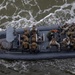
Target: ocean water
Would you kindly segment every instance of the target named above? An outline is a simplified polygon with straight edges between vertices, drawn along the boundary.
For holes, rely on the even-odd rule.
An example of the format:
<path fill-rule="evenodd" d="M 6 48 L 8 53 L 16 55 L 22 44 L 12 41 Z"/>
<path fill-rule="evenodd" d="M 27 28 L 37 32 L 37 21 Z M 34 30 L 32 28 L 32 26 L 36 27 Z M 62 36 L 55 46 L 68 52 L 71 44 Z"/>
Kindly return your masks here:
<path fill-rule="evenodd" d="M 5 26 L 12 25 L 16 27 L 21 27 L 32 26 L 33 24 L 38 25 L 44 25 L 59 24 L 64 24 L 66 22 L 70 22 L 68 23 L 74 22 L 75 18 L 75 0 L 0 0 L 0 25 L 1 27 Z"/>
<path fill-rule="evenodd" d="M 4 29 L 5 27 L 10 25 L 16 28 L 23 27 L 28 27 L 34 25 L 62 25 L 67 22 L 68 23 L 70 24 L 71 23 L 75 22 L 75 0 L 0 0 L 0 30 Z M 29 62 L 25 61 L 15 61 L 10 63 L 10 62 L 4 60 L 0 60 L 0 64 L 3 64 L 4 66 L 13 68 L 14 70 L 18 70 L 20 72 L 27 72 L 25 71 L 29 72 L 28 66 L 29 66 L 31 65 L 29 64 L 38 66 L 38 64 L 42 65 L 42 67 L 41 65 L 42 69 L 44 64 L 48 66 L 51 65 L 52 65 L 62 70 L 69 71 L 72 73 L 75 73 L 75 59 L 68 59 L 62 60 L 64 59 L 58 60 L 57 59 L 52 61 L 47 60 L 49 61 L 44 61 L 44 63 L 41 61 L 35 61 L 38 63 L 32 62 L 34 61 Z M 46 74 L 49 75 L 51 74 Z M 30 71 L 31 73 L 31 70 Z"/>

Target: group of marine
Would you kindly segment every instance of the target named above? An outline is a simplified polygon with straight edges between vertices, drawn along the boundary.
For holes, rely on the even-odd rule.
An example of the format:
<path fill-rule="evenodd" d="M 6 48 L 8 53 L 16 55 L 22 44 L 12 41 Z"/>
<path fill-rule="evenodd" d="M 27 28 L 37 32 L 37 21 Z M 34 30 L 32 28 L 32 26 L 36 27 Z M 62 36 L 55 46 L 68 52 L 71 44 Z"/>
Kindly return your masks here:
<path fill-rule="evenodd" d="M 63 49 L 70 50 L 75 50 L 75 23 L 72 23 L 72 25 L 70 25 L 67 23 L 64 24 L 66 25 L 61 26 L 57 29 L 53 29 L 49 31 L 48 30 L 47 36 L 49 43 L 47 47 L 47 48 L 51 48 L 52 46 L 56 46 L 60 52 L 62 46 Z M 37 42 L 40 40 L 43 41 L 42 37 L 38 38 L 40 39 L 38 40 L 37 41 L 38 37 L 37 38 L 38 34 L 39 36 L 38 31 L 35 25 L 33 25 L 32 30 L 31 28 L 30 33 L 26 28 L 23 35 L 23 37 L 22 35 L 23 40 L 21 40 L 22 45 L 24 49 L 28 49 L 32 52 L 36 52 L 40 50 L 39 49 L 38 47 L 39 47 Z M 65 36 L 62 40 L 58 41 L 57 40 L 54 34 L 57 33 L 59 34 L 59 38 L 61 38 L 61 36 L 65 35 Z M 29 46 L 29 39 L 31 36 L 31 43 Z"/>
<path fill-rule="evenodd" d="M 25 28 L 24 30 L 24 34 L 21 36 L 21 40 L 20 40 L 22 47 L 24 49 L 31 52 L 38 52 L 39 51 L 38 47 L 39 48 L 37 43 L 38 41 L 36 40 L 41 40 L 42 42 L 42 37 L 38 38 L 40 39 L 37 38 L 38 34 L 38 31 L 35 25 L 33 25 L 33 26 L 30 30 L 30 31 Z M 23 51 L 25 50 L 22 50 L 22 52 Z"/>
<path fill-rule="evenodd" d="M 49 31 L 47 36 L 49 41 L 50 41 L 49 44 L 48 48 L 49 46 L 49 48 L 54 45 L 56 45 L 60 51 L 62 47 L 64 50 L 75 50 L 75 23 L 72 23 L 72 25 L 70 25 L 67 23 L 65 23 L 65 25 L 59 27 L 58 30 L 51 30 Z M 65 35 L 65 37 L 61 40 L 58 42 L 56 38 L 55 38 L 53 33 L 58 33 L 59 35 L 58 39 L 59 38 L 63 38 L 61 37 Z"/>

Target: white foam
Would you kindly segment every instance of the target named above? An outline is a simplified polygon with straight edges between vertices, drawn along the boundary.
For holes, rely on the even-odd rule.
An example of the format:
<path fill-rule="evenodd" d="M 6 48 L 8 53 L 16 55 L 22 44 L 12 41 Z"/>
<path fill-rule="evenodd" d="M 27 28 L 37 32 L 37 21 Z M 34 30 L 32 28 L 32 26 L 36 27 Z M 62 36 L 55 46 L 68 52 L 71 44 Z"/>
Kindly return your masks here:
<path fill-rule="evenodd" d="M 74 9 L 75 11 L 75 2 L 71 4 L 72 6 L 71 10 L 70 11 L 71 16 L 75 16 Z"/>
<path fill-rule="evenodd" d="M 6 21 L 7 27 L 8 25 L 12 25 L 19 28 L 20 27 L 32 26 L 34 23 L 35 25 L 40 24 L 40 25 L 43 24 L 43 22 L 49 25 L 54 24 L 56 25 L 56 24 L 60 24 L 61 22 L 64 21 L 64 22 L 69 22 L 70 23 L 70 22 L 74 22 L 75 20 L 74 18 L 71 18 L 69 20 L 68 19 L 66 20 L 64 19 L 64 17 L 62 16 L 62 19 L 61 19 L 61 16 L 58 17 L 57 19 L 55 15 L 56 14 L 56 12 L 62 11 L 66 15 L 67 13 L 70 13 L 71 16 L 74 16 L 74 11 L 73 10 L 75 9 L 75 3 L 71 3 L 71 4 L 69 4 L 67 3 L 67 0 L 62 0 L 65 1 L 65 4 L 64 4 L 60 6 L 57 5 L 52 6 L 52 8 L 45 9 L 44 11 L 41 11 L 40 6 L 38 4 L 36 0 L 34 0 L 36 6 L 37 5 L 38 8 L 40 10 L 36 13 L 36 15 L 34 16 L 32 15 L 32 12 L 30 10 L 21 10 L 18 13 L 16 13 L 17 10 L 18 10 L 18 7 L 15 6 L 16 7 L 16 10 L 15 13 L 11 16 L 12 17 L 12 21 L 7 23 Z M 49 12 L 50 10 L 53 9 L 54 7 L 59 7 L 59 9 L 55 10 L 55 12 L 53 13 L 48 14 L 48 15 L 38 21 L 37 21 L 34 18 L 37 17 L 39 14 L 43 14 L 43 13 Z M 25 12 L 29 13 L 30 16 L 30 19 L 29 20 L 19 15 L 20 13 Z M 0 20 L 6 18 L 7 19 L 10 18 L 10 16 L 6 16 L 5 14 L 4 16 L 0 16 Z M 3 6 L 3 3 L 0 5 L 1 6 L 0 9 L 7 8 L 7 5 L 8 5 L 8 1 L 5 6 Z M 24 4 L 25 3 L 25 4 L 29 4 L 31 0 L 24 0 L 22 2 Z M 68 10 L 65 9 L 65 10 L 63 8 L 65 8 L 71 5 L 72 7 L 71 10 L 69 9 Z M 20 18 L 17 21 L 16 18 Z M 15 0 L 12 1 L 15 2 Z M 11 1 L 11 0 L 8 0 Z M 53 16 L 51 17 L 51 16 Z M 61 21 L 61 20 L 63 20 Z M 5 1 L 5 0 L 4 0 Z M 57 1 L 57 0 L 56 0 Z M 5 24 L 5 23 L 4 24 Z"/>
<path fill-rule="evenodd" d="M 28 3 L 31 2 L 31 0 L 24 0 L 22 1 L 26 4 L 30 4 Z"/>
<path fill-rule="evenodd" d="M 75 17 L 73 18 L 72 18 L 65 22 L 70 24 L 75 23 Z"/>
<path fill-rule="evenodd" d="M 2 31 L 2 28 L 0 28 L 0 31 Z"/>
<path fill-rule="evenodd" d="M 66 3 L 61 6 L 57 6 L 57 5 L 53 6 L 52 8 L 54 7 L 61 7 L 55 11 L 54 13 L 51 13 L 43 18 L 43 19 L 40 20 L 40 21 L 36 22 L 36 24 L 40 24 L 41 22 L 45 22 L 45 20 L 46 20 L 46 25 L 48 21 L 48 24 L 56 24 L 56 22 L 59 22 L 57 24 L 60 24 L 63 21 L 66 22 L 67 21 L 68 22 L 67 20 L 69 19 L 66 20 L 64 20 L 63 16 L 62 17 L 60 15 L 58 19 L 56 17 L 54 17 L 55 18 L 54 21 L 53 18 L 50 17 L 51 15 L 54 16 L 56 12 L 63 11 L 63 13 L 64 15 L 67 15 L 69 12 L 71 16 L 74 16 L 74 11 L 73 11 L 75 9 L 75 3 L 72 3 L 72 4 L 67 4 L 67 0 L 65 0 Z M 65 8 L 71 5 L 72 7 L 71 10 L 70 9 L 66 9 L 65 10 L 63 8 Z M 51 10 L 51 8 L 45 10 L 45 9 L 43 13 L 47 12 L 46 12 Z M 75 21 L 75 19 L 73 17 L 71 21 L 68 21 L 71 22 L 71 23 Z M 49 20 L 46 20 L 48 18 Z M 61 21 L 61 20 L 63 20 Z M 60 13 L 59 13 L 60 14 Z M 65 16 L 66 17 L 66 16 Z M 49 18 L 50 17 L 50 18 Z M 62 19 L 61 18 L 62 18 Z M 52 23 L 53 22 L 53 23 Z"/>

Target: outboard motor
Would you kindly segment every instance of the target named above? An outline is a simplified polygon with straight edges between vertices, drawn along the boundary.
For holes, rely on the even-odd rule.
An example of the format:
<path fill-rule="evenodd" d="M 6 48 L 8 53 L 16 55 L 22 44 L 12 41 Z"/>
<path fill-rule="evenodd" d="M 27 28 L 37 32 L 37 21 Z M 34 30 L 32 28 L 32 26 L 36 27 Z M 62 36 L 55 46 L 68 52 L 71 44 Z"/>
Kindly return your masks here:
<path fill-rule="evenodd" d="M 9 49 L 7 50 L 11 49 L 12 45 L 13 40 L 14 42 L 15 37 L 13 33 L 14 33 L 14 28 L 10 26 L 7 28 L 6 29 L 6 39 L 3 40 L 2 43 L 1 43 L 4 49 Z"/>
<path fill-rule="evenodd" d="M 15 41 L 16 35 L 13 33 L 15 33 L 15 29 L 11 26 L 10 25 L 7 29 L 6 27 L 6 43 L 4 43 L 7 47 L 5 48 L 10 49 L 12 46 L 13 48 L 14 39 Z M 9 46 L 7 46 L 8 43 Z"/>
<path fill-rule="evenodd" d="M 6 29 L 6 41 L 8 42 L 12 42 L 15 38 L 17 36 L 14 36 L 14 28 L 10 26 L 7 28 Z"/>
<path fill-rule="evenodd" d="M 4 39 L 1 44 L 3 48 L 8 50 L 11 49 L 12 44 L 9 42 L 8 42 Z"/>

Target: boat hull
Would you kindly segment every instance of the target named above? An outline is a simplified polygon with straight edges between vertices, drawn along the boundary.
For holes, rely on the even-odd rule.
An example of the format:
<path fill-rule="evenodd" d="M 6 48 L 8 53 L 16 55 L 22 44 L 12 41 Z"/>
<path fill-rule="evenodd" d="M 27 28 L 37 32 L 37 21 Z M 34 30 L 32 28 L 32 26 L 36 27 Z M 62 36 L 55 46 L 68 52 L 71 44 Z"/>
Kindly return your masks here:
<path fill-rule="evenodd" d="M 9 53 L 3 53 L 1 54 L 0 52 L 0 59 L 14 60 L 41 60 L 54 59 L 60 59 L 71 58 L 75 58 L 75 52 L 62 52 L 48 53 L 44 53 L 32 54 L 18 53 L 13 53 L 7 52 Z"/>
<path fill-rule="evenodd" d="M 67 58 L 74 58 L 75 56 L 75 51 L 73 50 L 68 50 L 70 51 L 66 50 L 66 52 L 63 48 L 60 52 L 56 47 L 51 48 L 53 49 L 48 49 L 46 48 L 49 42 L 46 36 L 48 31 L 52 29 L 58 29 L 59 26 L 41 26 L 36 28 L 38 28 L 38 30 L 42 33 L 40 34 L 44 33 L 46 38 L 44 39 L 46 39 L 45 42 L 44 41 L 41 45 L 40 43 L 40 49 L 38 53 L 23 52 L 21 52 L 23 51 L 18 49 L 16 50 L 17 49 L 14 50 L 12 49 L 8 51 L 9 50 L 3 50 L 5 51 L 0 50 L 0 59 L 16 60 L 40 60 L 44 59 L 42 60 L 50 59 L 54 59 Z M 6 36 L 6 31 L 2 31 L 1 33 L 0 31 L 0 39 L 4 39 Z M 24 32 L 24 29 L 20 28 L 21 29 L 17 29 L 16 32 L 20 34 Z M 62 41 L 62 37 L 60 37 L 61 39 Z M 57 36 L 59 34 L 58 32 Z M 58 37 L 57 38 L 58 40 Z"/>

